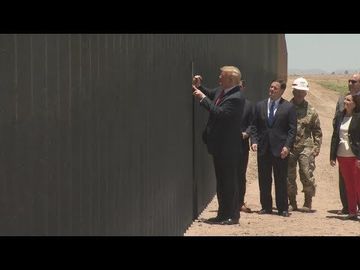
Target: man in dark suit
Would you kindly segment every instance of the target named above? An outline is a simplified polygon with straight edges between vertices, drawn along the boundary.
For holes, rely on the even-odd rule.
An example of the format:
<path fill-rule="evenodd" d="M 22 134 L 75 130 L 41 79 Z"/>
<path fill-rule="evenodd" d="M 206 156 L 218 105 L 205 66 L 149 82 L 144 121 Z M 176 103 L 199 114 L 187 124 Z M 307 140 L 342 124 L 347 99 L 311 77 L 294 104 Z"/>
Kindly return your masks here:
<path fill-rule="evenodd" d="M 252 123 L 254 115 L 254 108 L 253 103 L 249 100 L 245 98 L 245 103 L 243 108 L 242 118 L 240 123 L 241 127 L 241 131 L 242 145 L 243 152 L 242 157 L 240 161 L 239 184 L 239 201 L 240 211 L 250 213 L 252 212 L 250 208 L 246 205 L 244 199 L 246 191 L 246 175 L 248 163 L 249 155 L 249 139 L 252 134 Z M 244 94 L 245 88 L 245 81 L 241 79 L 240 88 Z"/>
<path fill-rule="evenodd" d="M 238 224 L 240 216 L 239 207 L 239 194 L 238 190 L 239 166 L 242 151 L 240 123 L 245 100 L 240 90 L 239 84 L 241 77 L 241 73 L 239 69 L 233 66 L 225 66 L 220 69 L 219 83 L 220 87 L 212 90 L 207 89 L 201 86 L 201 76 L 198 75 L 193 77 L 193 95 L 200 100 L 200 105 L 209 111 L 210 115 L 205 129 L 203 135 L 203 141 L 207 146 L 208 152 L 212 155 L 215 169 L 217 195 L 219 207 L 217 217 L 209 219 L 207 223 L 225 225 Z"/>
<path fill-rule="evenodd" d="M 272 182 L 272 170 L 274 174 L 276 205 L 278 210 L 278 214 L 285 217 L 289 216 L 288 210 L 287 181 L 288 155 L 295 141 L 297 122 L 295 109 L 293 105 L 281 97 L 286 89 L 286 83 L 282 80 L 275 80 L 271 82 L 269 93 L 269 98 L 257 103 L 255 108 L 254 125 L 254 136 L 251 137 L 252 143 L 252 150 L 257 151 L 257 155 L 260 195 L 260 200 L 262 208 L 258 214 L 272 214 L 272 198 L 271 194 Z"/>

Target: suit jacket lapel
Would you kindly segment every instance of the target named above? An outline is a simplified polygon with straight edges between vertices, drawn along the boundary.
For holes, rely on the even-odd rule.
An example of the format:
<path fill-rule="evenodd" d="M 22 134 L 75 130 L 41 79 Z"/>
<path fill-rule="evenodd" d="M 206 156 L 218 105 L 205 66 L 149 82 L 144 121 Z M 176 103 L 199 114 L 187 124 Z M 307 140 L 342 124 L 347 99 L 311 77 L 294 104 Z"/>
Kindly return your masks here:
<path fill-rule="evenodd" d="M 264 118 L 268 124 L 268 120 L 267 107 L 267 103 L 268 99 L 267 99 L 265 100 L 264 100 L 261 106 L 261 113 Z"/>
<path fill-rule="evenodd" d="M 274 116 L 274 120 L 273 124 L 275 123 L 277 119 L 278 113 L 280 113 L 281 109 L 282 111 L 282 106 L 281 106 L 284 100 L 285 99 L 281 98 L 280 99 L 277 110 L 276 111 Z"/>
<path fill-rule="evenodd" d="M 236 92 L 240 90 L 241 89 L 237 86 L 236 86 L 225 94 L 219 104 L 219 105 L 223 103 L 229 96 Z M 218 91 L 218 92 L 216 96 L 218 97 L 220 95 L 221 91 L 222 90 Z M 215 101 L 217 99 L 216 97 Z"/>
<path fill-rule="evenodd" d="M 217 87 L 216 89 L 216 93 L 213 102 L 214 100 L 214 104 L 215 102 L 218 98 L 222 90 L 221 87 Z"/>
<path fill-rule="evenodd" d="M 268 99 L 266 99 L 263 103 L 262 107 L 262 111 L 264 118 L 265 120 L 266 118 L 267 126 L 269 126 L 268 115 Z M 284 99 L 282 97 L 279 102 L 279 104 L 276 111 L 274 115 L 274 119 L 272 125 L 273 126 L 276 121 L 278 113 L 281 109 L 281 104 L 282 104 Z"/>

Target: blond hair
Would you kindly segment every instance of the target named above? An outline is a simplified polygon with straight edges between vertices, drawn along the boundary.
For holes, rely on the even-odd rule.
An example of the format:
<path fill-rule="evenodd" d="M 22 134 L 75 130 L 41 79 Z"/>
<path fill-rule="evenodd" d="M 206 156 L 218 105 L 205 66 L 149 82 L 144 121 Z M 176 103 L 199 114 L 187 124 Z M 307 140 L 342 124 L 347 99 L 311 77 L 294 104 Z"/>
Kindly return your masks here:
<path fill-rule="evenodd" d="M 239 69 L 237 67 L 233 66 L 224 66 L 220 68 L 221 71 L 229 74 L 232 80 L 235 84 L 240 84 L 241 78 L 241 73 Z"/>

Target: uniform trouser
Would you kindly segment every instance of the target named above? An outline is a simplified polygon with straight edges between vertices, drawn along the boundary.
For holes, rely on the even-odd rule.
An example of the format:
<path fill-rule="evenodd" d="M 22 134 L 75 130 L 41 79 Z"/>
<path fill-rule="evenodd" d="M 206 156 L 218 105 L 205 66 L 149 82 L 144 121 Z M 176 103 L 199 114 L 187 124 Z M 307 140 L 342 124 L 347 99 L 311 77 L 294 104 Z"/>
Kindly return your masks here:
<path fill-rule="evenodd" d="M 244 198 L 246 191 L 246 174 L 248 163 L 249 155 L 249 151 L 244 151 L 243 155 L 241 157 L 239 165 L 239 207 L 240 207 L 244 205 Z"/>
<path fill-rule="evenodd" d="M 304 149 L 296 150 L 292 150 L 289 155 L 288 174 L 288 192 L 289 196 L 297 195 L 296 172 L 297 163 L 299 166 L 299 172 L 300 180 L 303 186 L 302 192 L 309 196 L 315 196 L 315 190 L 316 188 L 314 175 L 313 173 L 315 169 L 315 158 L 312 154 L 312 147 L 305 147 Z"/>
<path fill-rule="evenodd" d="M 213 156 L 216 178 L 217 197 L 219 206 L 218 211 L 217 217 L 221 219 L 240 219 L 239 206 L 238 179 L 239 169 L 240 155 L 238 156 L 230 156 L 225 157 L 217 156 Z"/>
<path fill-rule="evenodd" d="M 271 193 L 272 183 L 272 170 L 274 174 L 275 189 L 275 193 L 276 205 L 279 212 L 288 211 L 287 179 L 287 171 L 282 168 L 288 168 L 288 156 L 284 159 L 277 157 L 273 156 L 270 150 L 265 152 L 263 155 L 259 155 L 259 151 L 257 156 L 258 168 L 259 181 L 260 195 L 260 200 L 262 208 L 267 211 L 272 211 L 272 197 Z"/>
<path fill-rule="evenodd" d="M 353 215 L 357 213 L 357 206 L 360 202 L 360 169 L 356 167 L 356 157 L 337 157 L 339 163 L 339 167 L 344 180 L 347 198 L 349 214 L 353 214 Z"/>

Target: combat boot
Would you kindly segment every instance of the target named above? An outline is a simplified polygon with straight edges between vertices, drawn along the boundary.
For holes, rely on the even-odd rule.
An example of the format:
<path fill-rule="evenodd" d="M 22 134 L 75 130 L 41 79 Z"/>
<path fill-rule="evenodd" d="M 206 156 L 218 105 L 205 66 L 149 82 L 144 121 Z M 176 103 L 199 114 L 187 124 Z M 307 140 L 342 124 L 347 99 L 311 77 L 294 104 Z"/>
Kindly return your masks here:
<path fill-rule="evenodd" d="M 296 195 L 290 195 L 289 198 L 289 211 L 294 211 L 298 210 L 296 199 Z"/>
<path fill-rule="evenodd" d="M 312 196 L 308 195 L 310 194 L 305 194 L 305 199 L 303 207 L 299 209 L 299 211 L 304 212 L 311 212 L 312 204 Z"/>

